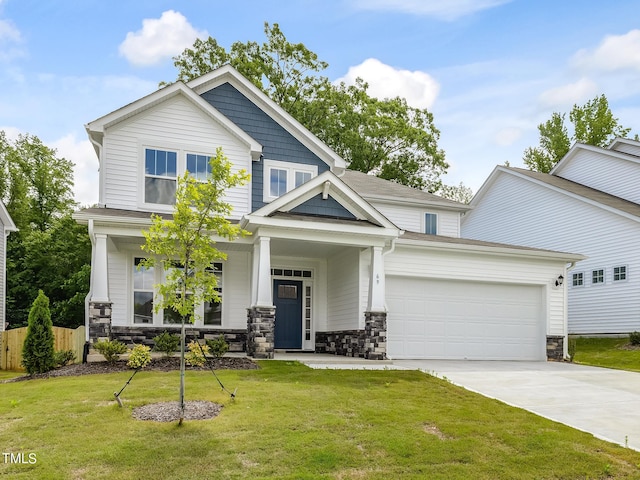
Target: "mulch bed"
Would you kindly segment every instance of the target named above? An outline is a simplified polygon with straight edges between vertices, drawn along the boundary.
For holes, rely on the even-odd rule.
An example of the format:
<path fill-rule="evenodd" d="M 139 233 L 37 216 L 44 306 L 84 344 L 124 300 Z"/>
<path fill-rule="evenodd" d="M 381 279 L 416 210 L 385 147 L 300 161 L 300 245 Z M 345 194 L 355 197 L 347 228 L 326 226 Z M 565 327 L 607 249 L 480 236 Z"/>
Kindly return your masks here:
<path fill-rule="evenodd" d="M 26 375 L 7 380 L 4 383 L 12 382 L 65 376 L 75 376 L 91 374 L 98 374 L 113 373 L 127 371 L 134 372 L 126 365 L 126 361 L 121 360 L 114 363 L 102 362 L 90 362 L 82 364 L 73 364 L 62 367 L 43 374 Z M 223 358 L 210 359 L 211 364 L 215 370 L 226 370 L 231 369 L 238 370 L 259 369 L 258 365 L 248 358 L 244 357 L 221 357 Z M 146 371 L 161 371 L 165 372 L 170 371 L 179 370 L 180 366 L 180 361 L 179 357 L 162 357 L 152 359 L 151 363 L 143 369 Z M 210 367 L 206 365 L 202 367 L 195 367 L 187 365 L 186 370 L 198 370 L 207 371 Z"/>
<path fill-rule="evenodd" d="M 176 401 L 171 402 L 165 402 L 150 404 L 135 408 L 132 412 L 132 417 L 138 420 L 154 421 L 161 422 L 170 422 L 179 420 L 180 416 L 180 404 Z M 184 420 L 204 420 L 213 418 L 219 414 L 223 405 L 207 401 L 186 401 L 185 405 Z"/>

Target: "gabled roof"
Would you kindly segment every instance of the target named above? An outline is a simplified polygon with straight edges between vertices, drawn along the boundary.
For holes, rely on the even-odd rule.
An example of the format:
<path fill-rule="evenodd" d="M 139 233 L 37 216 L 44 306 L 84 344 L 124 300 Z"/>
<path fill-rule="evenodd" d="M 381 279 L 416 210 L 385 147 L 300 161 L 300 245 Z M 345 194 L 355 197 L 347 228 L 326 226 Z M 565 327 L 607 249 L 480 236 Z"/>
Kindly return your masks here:
<path fill-rule="evenodd" d="M 229 83 L 283 128 L 336 171 L 339 172 L 347 166 L 345 160 L 319 139 L 305 127 L 271 99 L 263 92 L 234 68 L 229 65 L 226 65 L 195 79 L 185 84 L 198 95 L 202 94 L 224 83 Z"/>
<path fill-rule="evenodd" d="M 640 149 L 640 141 L 635 140 L 627 138 L 615 138 L 607 148 L 610 150 L 618 151 L 617 147 L 621 145 L 628 145 Z M 627 154 L 636 156 L 630 153 Z"/>
<path fill-rule="evenodd" d="M 301 186 L 290 191 L 254 212 L 244 217 L 241 223 L 243 226 L 257 218 L 274 216 L 279 213 L 286 213 L 314 197 L 320 194 L 325 199 L 330 196 L 353 215 L 357 221 L 363 221 L 388 229 L 399 230 L 396 226 L 377 210 L 347 185 L 336 175 L 330 171 L 326 171 L 310 180 Z"/>
<path fill-rule="evenodd" d="M 640 222 L 640 205 L 635 203 L 554 175 L 532 171 L 520 168 L 514 167 L 497 166 L 482 186 L 474 197 L 471 203 L 473 205 L 477 204 L 495 181 L 499 175 L 506 174 L 515 176 L 537 184 L 598 207 Z"/>
<path fill-rule="evenodd" d="M 0 200 L 0 220 L 4 226 L 5 232 L 18 231 L 18 230 L 8 212 L 4 204 Z"/>
<path fill-rule="evenodd" d="M 389 201 L 396 203 L 409 204 L 415 204 L 436 207 L 461 211 L 467 211 L 471 209 L 470 206 L 457 202 L 414 188 L 357 171 L 349 170 L 345 170 L 344 174 L 339 177 L 350 187 L 362 197 L 368 200 Z"/>
<path fill-rule="evenodd" d="M 182 96 L 249 147 L 253 159 L 257 161 L 262 153 L 262 145 L 250 136 L 229 119 L 202 98 L 182 82 L 176 82 L 97 119 L 85 125 L 86 130 L 93 144 L 97 154 L 100 155 L 97 144 L 101 145 L 103 136 L 106 129 L 125 120 L 141 113 L 178 95 Z"/>
<path fill-rule="evenodd" d="M 569 151 L 553 168 L 549 173 L 552 175 L 561 175 L 562 170 L 581 152 L 586 151 L 597 153 L 623 160 L 636 163 L 640 163 L 640 158 L 632 154 L 621 152 L 611 149 L 611 146 L 607 149 L 599 147 L 580 143 L 576 143 Z"/>

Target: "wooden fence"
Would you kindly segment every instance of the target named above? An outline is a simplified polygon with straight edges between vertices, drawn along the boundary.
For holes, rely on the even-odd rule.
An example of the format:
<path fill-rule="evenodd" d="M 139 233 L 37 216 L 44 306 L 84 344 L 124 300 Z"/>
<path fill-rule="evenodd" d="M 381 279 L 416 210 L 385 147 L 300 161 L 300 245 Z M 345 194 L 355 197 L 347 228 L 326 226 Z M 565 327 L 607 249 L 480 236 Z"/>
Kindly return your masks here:
<path fill-rule="evenodd" d="M 22 350 L 27 331 L 27 327 L 0 332 L 0 369 L 5 370 L 25 370 L 21 365 L 22 357 Z M 82 362 L 85 339 L 85 326 L 78 327 L 76 330 L 53 326 L 54 340 L 54 351 L 67 350 L 72 350 L 75 354 L 76 359 L 74 363 L 80 363 Z"/>

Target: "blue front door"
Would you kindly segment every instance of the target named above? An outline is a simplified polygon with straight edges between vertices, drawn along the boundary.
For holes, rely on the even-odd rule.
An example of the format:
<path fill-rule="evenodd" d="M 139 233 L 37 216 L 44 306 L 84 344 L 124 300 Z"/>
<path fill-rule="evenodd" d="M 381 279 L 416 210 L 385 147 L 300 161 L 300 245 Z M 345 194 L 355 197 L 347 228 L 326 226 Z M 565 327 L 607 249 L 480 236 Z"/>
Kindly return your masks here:
<path fill-rule="evenodd" d="M 274 280 L 273 296 L 276 309 L 274 343 L 275 348 L 280 349 L 302 349 L 302 291 L 303 285 L 301 281 L 279 280 Z"/>

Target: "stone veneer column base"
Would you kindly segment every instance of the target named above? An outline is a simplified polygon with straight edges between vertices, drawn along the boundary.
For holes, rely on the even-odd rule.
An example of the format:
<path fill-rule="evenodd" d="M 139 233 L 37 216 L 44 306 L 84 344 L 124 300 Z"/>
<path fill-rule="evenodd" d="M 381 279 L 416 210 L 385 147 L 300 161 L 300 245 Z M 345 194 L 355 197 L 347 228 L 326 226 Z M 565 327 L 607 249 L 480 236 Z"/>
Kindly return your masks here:
<path fill-rule="evenodd" d="M 546 350 L 547 360 L 560 361 L 564 360 L 564 336 L 552 336 L 548 335 L 546 338 Z"/>
<path fill-rule="evenodd" d="M 101 340 L 111 340 L 111 327 L 112 303 L 108 302 L 89 302 L 89 340 L 91 344 Z"/>
<path fill-rule="evenodd" d="M 252 307 L 247 309 L 247 355 L 259 359 L 274 359 L 274 353 L 275 308 L 275 307 Z"/>
<path fill-rule="evenodd" d="M 384 360 L 387 358 L 386 353 L 386 347 L 387 327 L 386 323 L 387 316 L 387 312 L 365 312 L 364 350 L 364 357 L 373 360 Z"/>

